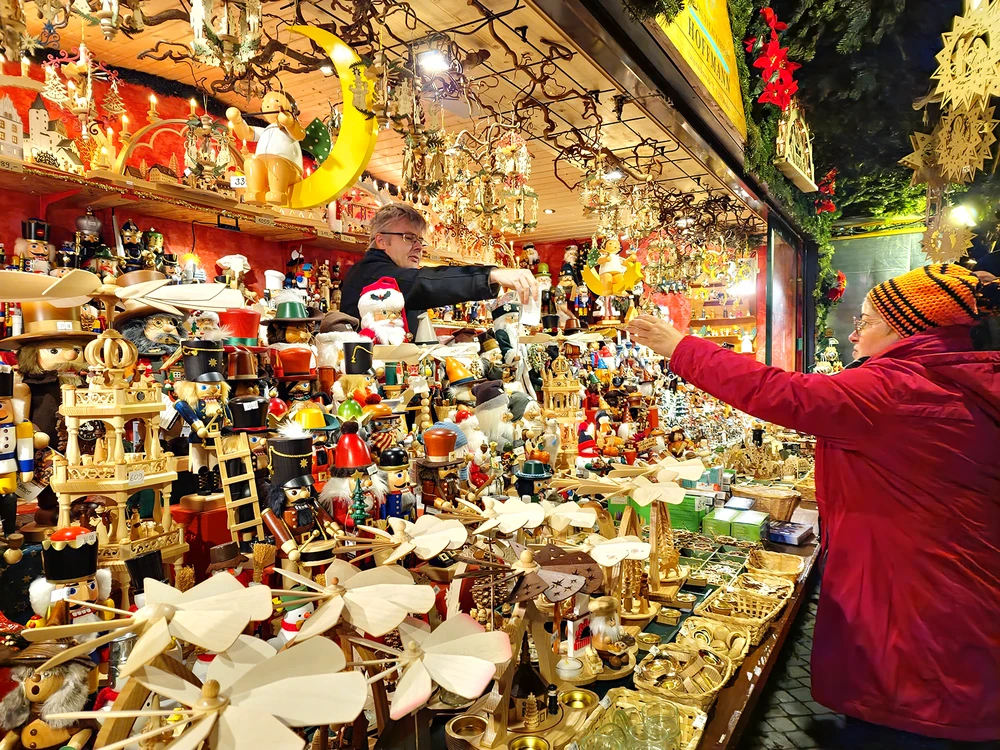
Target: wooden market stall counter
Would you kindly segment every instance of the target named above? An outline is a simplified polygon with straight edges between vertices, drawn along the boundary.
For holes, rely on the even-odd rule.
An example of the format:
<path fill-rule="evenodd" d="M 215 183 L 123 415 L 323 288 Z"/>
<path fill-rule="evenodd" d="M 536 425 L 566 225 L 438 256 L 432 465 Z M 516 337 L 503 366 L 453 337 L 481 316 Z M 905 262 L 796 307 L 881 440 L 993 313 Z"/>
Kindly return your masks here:
<path fill-rule="evenodd" d="M 776 544 L 769 545 L 771 550 L 806 557 L 805 567 L 790 598 L 761 644 L 751 649 L 729 685 L 721 691 L 709 713 L 709 717 L 698 750 L 723 750 L 737 747 L 741 736 L 751 719 L 751 715 L 778 660 L 792 626 L 804 601 L 808 599 L 816 572 L 819 550 L 819 544 L 810 543 L 799 547 Z"/>

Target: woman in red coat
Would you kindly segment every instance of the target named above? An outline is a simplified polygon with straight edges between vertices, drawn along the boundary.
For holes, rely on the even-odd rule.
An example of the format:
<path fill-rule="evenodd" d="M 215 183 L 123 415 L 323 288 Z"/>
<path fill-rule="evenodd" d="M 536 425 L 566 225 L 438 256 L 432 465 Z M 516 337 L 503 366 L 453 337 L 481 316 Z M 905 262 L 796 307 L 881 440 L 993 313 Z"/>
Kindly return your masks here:
<path fill-rule="evenodd" d="M 958 265 L 935 265 L 914 270 L 871 289 L 852 337 L 855 359 L 869 359 L 834 376 L 788 372 L 755 362 L 696 337 L 682 335 L 663 320 L 643 315 L 628 327 L 634 339 L 670 359 L 670 370 L 702 389 L 751 415 L 817 436 L 816 485 L 826 558 L 812 652 L 812 692 L 816 701 L 841 713 L 873 723 L 933 737 L 972 741 L 1000 741 L 1000 464 L 997 460 L 1000 432 L 1000 323 L 982 311 L 984 292 L 996 292 Z"/>

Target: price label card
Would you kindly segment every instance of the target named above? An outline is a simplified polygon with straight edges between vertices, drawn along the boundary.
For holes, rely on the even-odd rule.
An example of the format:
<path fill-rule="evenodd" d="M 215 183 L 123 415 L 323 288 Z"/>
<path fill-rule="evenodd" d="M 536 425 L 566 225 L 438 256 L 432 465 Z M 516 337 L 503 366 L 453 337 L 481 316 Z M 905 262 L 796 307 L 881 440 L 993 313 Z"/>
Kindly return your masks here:
<path fill-rule="evenodd" d="M 0 169 L 17 173 L 24 173 L 24 168 L 23 164 L 20 160 L 4 158 L 0 158 Z"/>
<path fill-rule="evenodd" d="M 368 467 L 367 471 L 370 476 L 373 476 L 377 474 L 378 470 L 378 466 L 376 464 L 372 464 Z"/>
<path fill-rule="evenodd" d="M 267 216 L 259 216 L 254 220 L 258 224 L 268 226 L 275 226 L 275 222 L 274 218 Z"/>
<path fill-rule="evenodd" d="M 26 502 L 32 501 L 41 493 L 44 487 L 33 480 L 26 483 L 19 482 L 16 488 L 15 493 L 17 497 Z"/>
<path fill-rule="evenodd" d="M 234 175 L 230 177 L 230 187 L 234 189 L 245 188 L 247 187 L 247 179 L 245 175 Z"/>
<path fill-rule="evenodd" d="M 130 471 L 127 476 L 129 487 L 136 486 L 143 483 L 145 478 L 144 470 L 138 470 Z"/>
<path fill-rule="evenodd" d="M 317 228 L 317 236 L 325 238 L 334 238 L 335 234 L 332 230 L 324 228 Z"/>

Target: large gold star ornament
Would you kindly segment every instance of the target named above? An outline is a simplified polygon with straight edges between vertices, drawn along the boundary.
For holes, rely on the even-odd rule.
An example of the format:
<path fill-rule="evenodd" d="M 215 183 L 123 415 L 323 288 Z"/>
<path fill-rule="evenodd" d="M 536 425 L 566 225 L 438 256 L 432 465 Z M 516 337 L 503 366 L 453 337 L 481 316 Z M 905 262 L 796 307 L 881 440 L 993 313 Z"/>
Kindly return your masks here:
<path fill-rule="evenodd" d="M 977 171 L 981 171 L 986 161 L 992 158 L 991 148 L 996 139 L 994 132 L 997 122 L 993 117 L 995 107 L 981 108 L 956 107 L 943 115 L 934 131 L 935 146 L 937 163 L 943 176 L 952 182 L 961 184 L 972 181 Z"/>
<path fill-rule="evenodd" d="M 929 260 L 935 263 L 948 263 L 956 261 L 972 246 L 974 235 L 967 227 L 956 227 L 945 223 L 936 227 L 928 227 L 922 242 L 922 247 Z"/>
<path fill-rule="evenodd" d="M 1000 6 L 996 0 L 967 0 L 964 15 L 955 17 L 952 31 L 942 34 L 943 47 L 936 57 L 939 66 L 932 76 L 937 82 L 935 93 L 941 96 L 941 106 L 968 107 L 985 105 L 989 97 L 1000 93 Z"/>
<path fill-rule="evenodd" d="M 914 132 L 910 137 L 913 152 L 900 160 L 900 164 L 914 170 L 911 180 L 911 186 L 926 184 L 932 189 L 942 187 L 948 182 L 941 174 L 936 161 L 935 140 L 934 135 L 918 132 Z"/>

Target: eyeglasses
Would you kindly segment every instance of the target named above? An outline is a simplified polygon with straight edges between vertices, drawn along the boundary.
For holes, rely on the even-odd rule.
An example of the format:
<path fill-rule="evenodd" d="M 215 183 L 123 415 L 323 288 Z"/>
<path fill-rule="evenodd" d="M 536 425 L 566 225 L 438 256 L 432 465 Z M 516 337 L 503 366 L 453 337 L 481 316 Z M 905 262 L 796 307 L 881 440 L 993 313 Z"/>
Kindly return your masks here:
<path fill-rule="evenodd" d="M 853 317 L 853 329 L 856 334 L 860 334 L 863 330 L 871 326 L 876 324 L 877 321 L 873 321 L 865 320 L 863 318 Z"/>
<path fill-rule="evenodd" d="M 427 244 L 423 238 L 413 233 L 407 232 L 403 233 L 399 232 L 390 232 L 384 231 L 378 233 L 385 235 L 393 235 L 402 237 L 405 242 L 411 245 L 419 245 L 422 249 Z"/>

